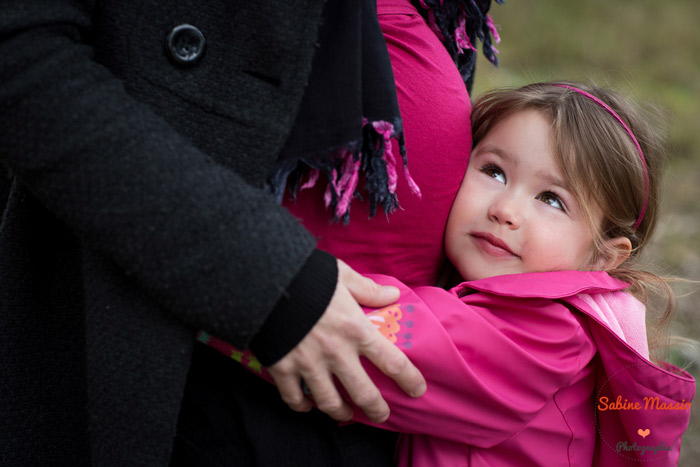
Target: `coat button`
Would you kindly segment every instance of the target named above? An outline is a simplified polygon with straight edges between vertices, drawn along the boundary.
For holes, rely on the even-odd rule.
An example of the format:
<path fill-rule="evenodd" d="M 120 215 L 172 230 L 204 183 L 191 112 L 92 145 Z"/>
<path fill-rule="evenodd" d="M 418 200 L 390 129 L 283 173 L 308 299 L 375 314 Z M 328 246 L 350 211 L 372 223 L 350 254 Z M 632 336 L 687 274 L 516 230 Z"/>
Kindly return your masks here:
<path fill-rule="evenodd" d="M 194 26 L 187 24 L 183 24 L 173 28 L 168 35 L 166 41 L 166 51 L 169 57 L 176 63 L 182 65 L 191 65 L 197 62 L 201 58 L 204 53 L 206 42 L 205 38 L 201 31 Z"/>

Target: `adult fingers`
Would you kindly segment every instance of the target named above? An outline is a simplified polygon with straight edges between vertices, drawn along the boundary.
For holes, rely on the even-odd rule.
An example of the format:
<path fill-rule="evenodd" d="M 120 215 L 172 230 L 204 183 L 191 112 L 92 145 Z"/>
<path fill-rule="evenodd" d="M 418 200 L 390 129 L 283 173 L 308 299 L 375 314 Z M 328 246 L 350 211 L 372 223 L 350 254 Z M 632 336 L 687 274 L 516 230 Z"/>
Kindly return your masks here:
<path fill-rule="evenodd" d="M 348 366 L 343 369 L 337 369 L 336 375 L 351 399 L 367 416 L 371 421 L 379 423 L 384 422 L 389 417 L 390 409 L 380 392 L 367 374 L 358 359 L 356 365 Z"/>
<path fill-rule="evenodd" d="M 423 395 L 427 388 L 426 382 L 423 376 L 404 353 L 395 346 L 378 332 L 376 337 L 361 349 L 361 354 L 371 361 L 378 369 L 395 381 L 404 392 L 413 397 L 419 397 Z"/>
<path fill-rule="evenodd" d="M 353 414 L 353 409 L 340 395 L 334 383 L 330 373 L 324 373 L 316 372 L 305 376 L 304 379 L 309 388 L 318 409 L 327 414 L 332 418 L 339 421 L 347 421 L 351 419 Z"/>
<path fill-rule="evenodd" d="M 300 381 L 299 377 L 296 373 L 286 372 L 277 368 L 269 368 L 269 373 L 273 378 L 283 401 L 293 410 L 300 412 L 307 412 L 311 410 L 313 406 L 311 402 L 306 398 L 300 385 Z"/>
<path fill-rule="evenodd" d="M 407 356 L 367 323 L 371 330 L 358 335 L 358 342 L 360 342 L 360 354 L 366 357 L 385 374 L 391 378 L 408 394 L 414 397 L 420 397 L 427 388 L 425 380 L 421 373 L 410 361 Z M 399 291 L 396 287 L 382 286 L 369 279 L 364 277 L 339 260 L 339 287 L 342 283 L 350 292 L 355 300 L 359 303 L 369 307 L 379 307 L 389 305 L 396 302 L 399 297 Z M 366 407 L 362 407 L 365 411 Z"/>
<path fill-rule="evenodd" d="M 343 284 L 350 292 L 354 299 L 360 304 L 369 307 L 381 307 L 389 305 L 395 302 L 399 297 L 399 291 L 396 287 L 390 286 L 381 286 L 372 280 L 361 275 L 355 271 L 342 261 L 338 260 L 339 284 Z"/>

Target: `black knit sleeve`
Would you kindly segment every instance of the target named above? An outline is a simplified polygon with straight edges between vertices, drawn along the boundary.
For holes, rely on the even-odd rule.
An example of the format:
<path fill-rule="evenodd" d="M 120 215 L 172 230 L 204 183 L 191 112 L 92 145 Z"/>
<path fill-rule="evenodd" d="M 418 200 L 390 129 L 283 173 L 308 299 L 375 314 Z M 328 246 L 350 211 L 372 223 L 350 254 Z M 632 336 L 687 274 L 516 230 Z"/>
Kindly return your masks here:
<path fill-rule="evenodd" d="M 251 342 L 251 348 L 261 362 L 265 365 L 271 365 L 280 359 L 295 346 L 308 332 L 315 324 L 327 307 L 336 288 L 338 274 L 337 263 L 334 257 L 327 253 L 320 250 L 315 250 L 280 299 L 272 313 L 268 317 L 261 329 Z"/>
<path fill-rule="evenodd" d="M 205 330 L 243 348 L 248 345 L 284 292 L 314 251 L 315 241 L 300 223 L 258 186 L 253 186 L 245 169 L 264 158 L 275 160 L 300 101 L 304 80 L 310 70 L 316 20 L 299 18 L 302 25 L 291 40 L 290 53 L 302 50 L 297 60 L 288 60 L 283 83 L 276 88 L 247 73 L 218 75 L 216 66 L 206 78 L 244 103 L 252 89 L 269 89 L 268 100 L 258 99 L 260 105 L 231 110 L 224 123 L 214 111 L 195 112 L 207 102 L 188 108 L 176 127 L 167 115 L 183 108 L 185 101 L 166 92 L 154 103 L 146 104 L 112 69 L 95 60 L 96 53 L 90 42 L 93 36 L 92 2 L 68 0 L 7 1 L 0 10 L 0 51 L 0 160 L 49 211 L 71 228 L 83 244 L 114 260 L 128 277 L 156 301 L 172 321 Z M 219 160 L 192 143 L 193 136 L 213 127 L 223 135 L 244 135 L 220 150 L 230 159 Z M 130 38 L 143 46 L 162 50 L 161 36 Z M 211 95 L 218 90 L 211 84 L 196 82 Z M 227 60 L 236 60 L 234 42 L 227 50 Z M 215 14 L 200 18 L 203 24 L 208 20 L 215 31 Z M 156 93 L 161 83 L 141 91 L 144 95 Z M 304 322 L 315 321 L 320 313 L 315 311 Z M 299 315 L 313 309 L 296 305 Z M 214 47 L 206 58 L 216 63 Z M 270 109 L 280 109 L 280 117 L 274 119 Z M 293 14 L 280 5 L 278 14 Z"/>

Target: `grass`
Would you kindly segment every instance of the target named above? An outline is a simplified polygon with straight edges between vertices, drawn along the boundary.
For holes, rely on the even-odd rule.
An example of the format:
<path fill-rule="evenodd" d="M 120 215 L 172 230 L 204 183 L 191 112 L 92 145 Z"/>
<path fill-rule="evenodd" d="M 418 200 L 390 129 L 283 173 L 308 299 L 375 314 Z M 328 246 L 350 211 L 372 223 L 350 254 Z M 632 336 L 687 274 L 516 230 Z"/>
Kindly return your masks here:
<path fill-rule="evenodd" d="M 498 45 L 501 64 L 496 69 L 480 57 L 473 96 L 493 87 L 520 85 L 536 81 L 562 79 L 591 83 L 611 87 L 660 109 L 668 132 L 669 167 L 662 200 L 663 212 L 657 233 L 644 258 L 655 270 L 700 282 L 700 59 L 700 36 L 695 27 L 700 14 L 700 3 L 696 0 L 638 0 L 567 2 L 559 0 L 507 0 L 502 6 L 493 3 L 491 15 L 504 42 Z M 673 334 L 700 342 L 700 300 L 699 285 L 681 284 L 675 288 L 679 296 L 678 314 L 672 328 Z M 696 465 L 700 454 L 700 402 L 693 404 L 690 427 L 683 441 L 680 466 Z M 700 377 L 700 358 L 696 344 L 676 347 L 670 354 L 671 362 L 688 369 L 696 378 Z"/>

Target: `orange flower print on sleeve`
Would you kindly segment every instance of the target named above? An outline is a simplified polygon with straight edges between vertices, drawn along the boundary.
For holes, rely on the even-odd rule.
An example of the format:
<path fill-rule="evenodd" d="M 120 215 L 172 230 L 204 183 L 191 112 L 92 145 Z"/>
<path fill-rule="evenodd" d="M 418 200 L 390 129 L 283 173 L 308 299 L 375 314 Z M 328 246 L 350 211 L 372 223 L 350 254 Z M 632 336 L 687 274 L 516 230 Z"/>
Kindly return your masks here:
<path fill-rule="evenodd" d="M 393 343 L 396 343 L 397 339 L 397 335 L 400 330 L 400 325 L 398 321 L 402 318 L 402 312 L 399 304 L 395 304 L 390 306 L 373 311 L 367 315 L 368 318 L 377 329 L 388 339 Z"/>

